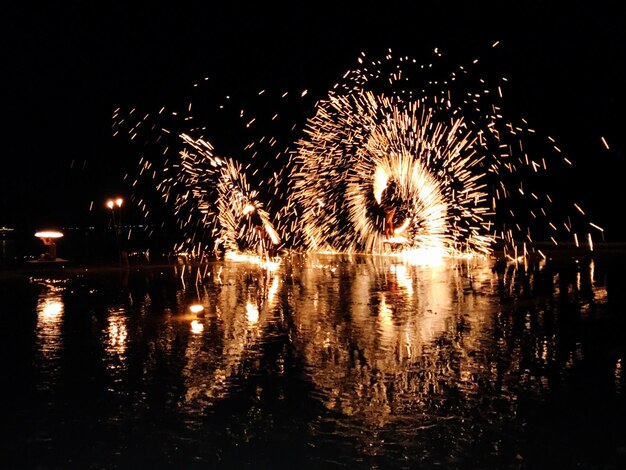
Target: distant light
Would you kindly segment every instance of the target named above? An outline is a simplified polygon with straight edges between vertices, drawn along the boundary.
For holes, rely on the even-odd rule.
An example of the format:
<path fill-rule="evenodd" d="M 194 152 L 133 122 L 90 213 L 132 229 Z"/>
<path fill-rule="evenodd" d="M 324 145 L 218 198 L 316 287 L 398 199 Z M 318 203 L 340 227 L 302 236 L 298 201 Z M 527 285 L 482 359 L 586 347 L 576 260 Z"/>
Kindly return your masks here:
<path fill-rule="evenodd" d="M 106 201 L 106 205 L 109 209 L 113 210 L 114 206 L 120 207 L 124 204 L 124 199 L 120 197 L 113 199 L 109 199 Z"/>
<path fill-rule="evenodd" d="M 191 329 L 192 333 L 196 334 L 200 334 L 202 333 L 204 329 L 204 325 L 197 320 L 193 320 L 191 323 Z"/>
<path fill-rule="evenodd" d="M 193 313 L 199 313 L 203 311 L 204 309 L 203 305 L 195 304 L 189 307 L 189 310 Z"/>
<path fill-rule="evenodd" d="M 259 312 L 258 307 L 249 302 L 248 302 L 246 306 L 246 315 L 248 322 L 254 324 L 258 322 L 259 318 Z"/>
<path fill-rule="evenodd" d="M 59 238 L 63 237 L 63 233 L 62 233 L 58 231 L 41 231 L 35 233 L 35 237 L 42 238 Z"/>
<path fill-rule="evenodd" d="M 46 300 L 44 304 L 41 312 L 43 317 L 48 320 L 58 318 L 63 312 L 64 306 L 62 302 L 54 300 Z"/>

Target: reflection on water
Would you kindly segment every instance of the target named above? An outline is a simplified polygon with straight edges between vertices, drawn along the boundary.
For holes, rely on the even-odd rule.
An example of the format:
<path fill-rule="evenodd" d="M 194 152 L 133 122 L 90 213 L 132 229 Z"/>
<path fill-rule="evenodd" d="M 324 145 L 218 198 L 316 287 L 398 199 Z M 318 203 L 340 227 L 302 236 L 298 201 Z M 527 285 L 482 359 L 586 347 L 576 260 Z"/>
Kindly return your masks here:
<path fill-rule="evenodd" d="M 62 293 L 65 288 L 64 282 L 51 279 L 35 279 L 41 287 L 41 292 L 37 301 L 36 346 L 41 358 L 40 368 L 45 371 L 39 386 L 45 388 L 51 388 L 58 380 L 59 362 L 63 347 L 62 326 L 63 322 L 64 308 Z"/>
<path fill-rule="evenodd" d="M 127 347 L 127 339 L 128 333 L 126 324 L 127 320 L 127 313 L 125 309 L 115 308 L 109 308 L 107 318 L 107 328 L 103 336 L 105 350 L 111 363 L 118 362 L 123 363 L 125 354 Z"/>
<path fill-rule="evenodd" d="M 193 335 L 188 341 L 185 357 L 185 364 L 181 373 L 185 391 L 181 407 L 190 413 L 201 415 L 207 407 L 228 396 L 237 379 L 248 372 L 244 369 L 243 362 L 246 356 L 255 355 L 255 349 L 263 339 L 263 327 L 272 314 L 280 281 L 278 277 L 257 266 L 230 266 L 225 269 L 219 264 L 202 273 L 203 282 L 199 285 L 197 273 L 195 276 L 196 282 L 193 287 L 193 305 L 202 305 L 203 309 L 195 315 L 175 315 L 176 321 L 188 321 Z M 187 292 L 181 292 L 181 307 L 185 308 L 187 303 Z"/>
<path fill-rule="evenodd" d="M 36 418 L 61 454 L 42 450 L 36 439 L 24 446 L 55 466 L 76 462 L 108 466 L 131 464 L 146 444 L 160 442 L 153 460 L 159 464 L 256 463 L 276 463 L 271 454 L 280 450 L 291 462 L 372 466 L 443 465 L 448 468 L 507 467 L 530 463 L 541 467 L 542 449 L 534 435 L 550 440 L 547 429 L 560 431 L 561 415 L 546 416 L 544 406 L 562 403 L 588 408 L 592 402 L 599 417 L 626 417 L 622 392 L 623 320 L 611 313 L 621 308 L 607 287 L 615 273 L 591 260 L 569 260 L 563 266 L 543 261 L 531 266 L 484 259 L 463 259 L 432 266 L 417 266 L 391 257 L 318 255 L 286 258 L 276 271 L 250 263 L 226 261 L 199 266 L 180 265 L 116 271 L 65 273 L 65 277 L 30 279 L 36 295 L 36 318 L 32 366 L 36 371 L 16 413 L 23 417 L 42 390 L 54 389 L 64 405 Z M 553 453 L 586 463 L 596 457 L 581 442 L 591 434 L 599 436 L 612 463 L 626 439 L 605 437 L 612 424 L 585 420 L 590 431 L 553 441 Z M 84 455 L 69 445 L 69 423 L 84 430 L 86 440 L 100 443 Z M 28 339 L 14 339 L 19 350 L 28 350 Z M 572 454 L 564 448 L 573 444 L 580 450 Z M 600 408 L 611 402 L 613 415 Z M 34 465 L 50 463 L 33 457 Z"/>
<path fill-rule="evenodd" d="M 307 269 L 302 271 L 301 288 L 295 294 L 290 305 L 296 325 L 294 344 L 306 361 L 308 373 L 326 407 L 345 415 L 360 415 L 364 420 L 381 426 L 394 417 L 406 419 L 407 415 L 429 413 L 429 419 L 440 418 L 438 410 L 449 401 L 452 388 L 458 402 L 463 394 L 472 393 L 478 381 L 489 372 L 488 364 L 481 363 L 470 353 L 479 350 L 492 314 L 498 307 L 498 298 L 490 295 L 471 295 L 471 283 L 484 289 L 492 275 L 487 261 L 473 262 L 471 266 L 451 264 L 444 266 L 424 267 L 390 264 L 386 259 L 368 259 L 362 263 L 351 262 L 339 264 L 337 270 L 321 269 Z"/>

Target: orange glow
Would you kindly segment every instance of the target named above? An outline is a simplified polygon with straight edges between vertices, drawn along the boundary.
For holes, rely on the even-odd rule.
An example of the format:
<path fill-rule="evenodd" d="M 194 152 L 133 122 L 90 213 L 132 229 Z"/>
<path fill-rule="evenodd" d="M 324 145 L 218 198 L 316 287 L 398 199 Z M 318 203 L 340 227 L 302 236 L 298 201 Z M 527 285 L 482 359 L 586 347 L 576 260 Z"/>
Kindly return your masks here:
<path fill-rule="evenodd" d="M 106 205 L 109 209 L 114 210 L 112 209 L 116 206 L 120 209 L 124 202 L 123 198 L 119 197 L 114 199 L 109 199 L 106 201 Z"/>

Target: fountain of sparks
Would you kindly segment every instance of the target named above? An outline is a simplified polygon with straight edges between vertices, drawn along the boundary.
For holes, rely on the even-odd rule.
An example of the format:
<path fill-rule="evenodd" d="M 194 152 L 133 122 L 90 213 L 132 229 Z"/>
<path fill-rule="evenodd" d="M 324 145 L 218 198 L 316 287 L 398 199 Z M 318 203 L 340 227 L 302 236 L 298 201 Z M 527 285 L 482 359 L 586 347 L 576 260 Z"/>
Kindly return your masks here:
<path fill-rule="evenodd" d="M 178 255 L 186 258 L 201 259 L 212 254 L 218 254 L 229 259 L 255 261 L 269 267 L 275 266 L 277 249 L 282 240 L 271 220 L 270 214 L 260 196 L 259 187 L 254 188 L 248 181 L 248 176 L 241 162 L 235 159 L 216 155 L 213 145 L 203 138 L 195 138 L 190 135 L 199 129 L 190 129 L 185 132 L 177 132 L 174 142 L 169 128 L 160 127 L 162 132 L 156 142 L 143 141 L 144 152 L 158 154 L 157 158 L 142 157 L 139 162 L 140 168 L 137 177 L 132 183 L 132 187 L 154 188 L 167 209 L 173 214 L 178 234 L 173 250 Z M 142 126 L 155 130 L 162 124 L 147 114 L 128 131 L 133 140 L 139 135 Z M 148 202 L 142 196 L 134 199 L 147 218 L 154 201 Z M 115 123 L 118 128 L 126 119 L 120 119 Z M 176 155 L 172 155 L 171 148 L 176 148 Z M 167 127 L 177 125 L 170 122 Z M 147 181 L 148 185 L 140 185 Z"/>
<path fill-rule="evenodd" d="M 316 104 L 314 115 L 307 120 L 300 136 L 283 151 L 261 163 L 266 173 L 254 158 L 245 165 L 234 158 L 219 157 L 205 137 L 194 138 L 186 130 L 177 131 L 179 149 L 176 162 L 162 158 L 159 172 L 153 170 L 154 162 L 142 159 L 141 173 L 150 173 L 164 199 L 172 201 L 179 225 L 186 237 L 177 248 L 200 253 L 210 245 L 198 235 L 203 232 L 233 260 L 248 254 L 266 256 L 285 248 L 307 252 L 381 253 L 406 256 L 422 264 L 449 256 L 488 255 L 501 246 L 513 260 L 533 249 L 536 236 L 555 244 L 565 241 L 579 245 L 584 240 L 592 250 L 592 230 L 602 232 L 602 228 L 588 221 L 580 204 L 558 201 L 550 193 L 551 171 L 562 172 L 571 164 L 550 137 L 537 145 L 537 134 L 523 121 L 516 123 L 505 120 L 501 111 L 502 91 L 507 79 L 500 79 L 491 89 L 484 79 L 472 76 L 469 67 L 462 67 L 434 81 L 432 64 L 426 67 L 407 57 L 396 58 L 390 53 L 382 60 L 367 62 L 364 53 L 359 59 L 359 66 L 348 71 L 326 96 Z M 533 157 L 532 148 L 540 149 L 541 157 Z M 250 174 L 255 178 L 254 190 L 247 179 Z M 128 133 L 136 133 L 137 124 Z"/>
<path fill-rule="evenodd" d="M 203 216 L 202 225 L 211 227 L 216 247 L 222 245 L 227 256 L 234 257 L 246 247 L 256 247 L 259 255 L 269 255 L 271 247 L 280 244 L 280 238 L 260 200 L 258 190 L 251 189 L 239 163 L 231 159 L 214 157 L 212 145 L 200 139 L 195 140 L 184 133 L 181 137 L 191 150 L 184 149 L 181 154 L 182 175 L 185 175 L 183 186 L 190 188 L 190 194 Z M 214 193 L 212 194 L 206 190 L 207 177 L 213 184 Z"/>
<path fill-rule="evenodd" d="M 315 250 L 357 251 L 376 252 L 386 245 L 401 245 L 412 250 L 457 253 L 464 251 L 486 254 L 494 240 L 488 229 L 489 217 L 492 212 L 483 176 L 482 162 L 473 148 L 476 140 L 460 118 L 444 123 L 437 123 L 435 112 L 417 101 L 405 103 L 399 99 L 356 89 L 344 95 L 334 95 L 323 103 L 307 129 L 310 138 L 301 141 L 299 150 L 294 159 L 292 204 L 299 208 L 302 231 L 306 244 Z M 381 229 L 392 218 L 398 222 L 385 235 Z M 385 220 L 384 212 L 387 207 L 395 212 Z"/>

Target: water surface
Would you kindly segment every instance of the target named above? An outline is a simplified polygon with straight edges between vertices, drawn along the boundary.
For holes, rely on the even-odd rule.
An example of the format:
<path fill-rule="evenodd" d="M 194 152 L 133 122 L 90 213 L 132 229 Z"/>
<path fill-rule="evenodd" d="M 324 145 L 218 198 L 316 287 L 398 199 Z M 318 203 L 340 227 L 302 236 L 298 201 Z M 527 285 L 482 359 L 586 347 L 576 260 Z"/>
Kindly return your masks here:
<path fill-rule="evenodd" d="M 449 261 L 440 266 L 415 266 L 391 257 L 361 256 L 301 256 L 285 259 L 275 272 L 250 263 L 218 261 L 198 266 L 180 264 L 143 266 L 4 271 L 0 283 L 5 372 L 3 468 L 270 468 L 622 468 L 626 462 L 626 404 L 622 368 L 625 342 L 623 257 L 612 254 L 579 259 L 566 256 L 528 266 L 496 263 L 493 259 Z M 190 305 L 203 305 L 203 312 L 192 313 Z"/>

